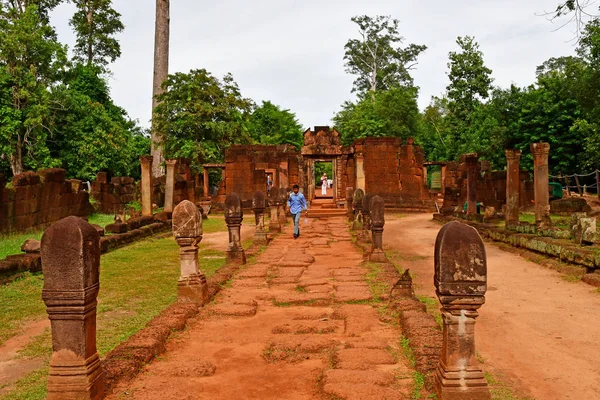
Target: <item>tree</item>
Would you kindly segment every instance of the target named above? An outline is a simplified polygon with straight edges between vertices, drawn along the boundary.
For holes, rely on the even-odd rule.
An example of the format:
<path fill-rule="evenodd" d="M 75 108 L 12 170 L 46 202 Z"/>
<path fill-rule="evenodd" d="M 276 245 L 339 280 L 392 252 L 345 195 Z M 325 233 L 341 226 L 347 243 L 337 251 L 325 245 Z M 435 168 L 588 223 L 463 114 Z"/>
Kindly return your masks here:
<path fill-rule="evenodd" d="M 336 114 L 333 120 L 342 137 L 342 142 L 346 145 L 350 145 L 354 140 L 367 137 L 398 137 L 405 139 L 416 134 L 418 129 L 419 113 L 417 102 L 417 89 L 412 87 L 395 87 L 388 90 L 374 93 L 372 98 L 368 96 L 364 96 L 355 103 L 346 101 L 342 106 L 342 110 Z"/>
<path fill-rule="evenodd" d="M 161 134 L 159 143 L 168 157 L 186 157 L 192 159 L 192 167 L 199 172 L 203 163 L 222 161 L 225 148 L 234 143 L 248 144 L 252 142 L 246 124 L 253 105 L 250 99 L 242 97 L 238 87 L 232 76 L 228 74 L 220 81 L 204 69 L 192 70 L 188 73 L 177 73 L 169 76 L 164 85 L 165 92 L 158 97 L 159 103 L 155 110 L 153 119 L 157 130 Z"/>
<path fill-rule="evenodd" d="M 18 174 L 24 171 L 24 157 L 28 157 L 28 165 L 33 168 L 54 165 L 49 157 L 46 141 L 51 132 L 50 119 L 53 107 L 48 88 L 60 79 L 66 64 L 66 49 L 58 42 L 53 28 L 49 25 L 45 15 L 54 3 L 41 1 L 36 2 L 12 1 L 0 3 L 0 97 L 0 117 L 2 121 L 0 125 L 0 149 L 2 154 L 7 154 L 10 162 L 12 173 Z M 35 3 L 44 8 L 42 14 Z"/>
<path fill-rule="evenodd" d="M 354 83 L 353 92 L 362 92 L 383 90 L 396 86 L 413 86 L 413 81 L 409 72 L 417 64 L 416 60 L 419 54 L 425 50 L 427 46 L 411 44 L 404 48 L 400 46 L 405 39 L 398 32 L 399 21 L 388 16 L 381 16 L 371 17 L 364 15 L 351 18 L 351 20 L 359 26 L 360 39 L 350 39 L 345 46 L 345 59 L 346 72 L 358 76 Z"/>
<path fill-rule="evenodd" d="M 163 85 L 168 77 L 169 55 L 170 19 L 170 0 L 156 0 L 155 42 L 152 105 L 153 115 L 155 110 L 159 103 L 158 99 L 163 92 Z M 153 157 L 153 176 L 157 177 L 164 175 L 162 164 L 164 160 L 163 151 L 159 143 L 164 136 L 164 132 L 160 132 L 153 118 L 152 121 L 151 136 L 152 140 L 151 147 L 151 154 Z"/>
<path fill-rule="evenodd" d="M 93 64 L 104 67 L 113 62 L 121 55 L 120 43 L 113 36 L 125 29 L 120 19 L 121 15 L 111 7 L 112 0 L 73 0 L 77 8 L 77 10 L 70 21 L 70 24 L 73 28 L 77 37 L 74 49 L 76 60 L 89 65 Z"/>
<path fill-rule="evenodd" d="M 295 114 L 286 109 L 282 109 L 268 101 L 264 101 L 261 106 L 255 109 L 250 116 L 247 125 L 250 135 L 255 142 L 262 144 L 288 144 L 296 146 L 298 148 L 302 146 L 303 142 L 303 134 L 302 127 L 297 120 Z"/>

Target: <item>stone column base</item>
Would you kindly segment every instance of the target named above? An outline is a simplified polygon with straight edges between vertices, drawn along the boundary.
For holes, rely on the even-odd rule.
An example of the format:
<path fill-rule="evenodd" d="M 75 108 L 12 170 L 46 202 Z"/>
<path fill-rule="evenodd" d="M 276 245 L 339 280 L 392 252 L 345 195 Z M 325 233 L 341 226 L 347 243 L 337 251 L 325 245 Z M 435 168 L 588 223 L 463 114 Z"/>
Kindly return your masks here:
<path fill-rule="evenodd" d="M 231 249 L 226 252 L 226 262 L 229 264 L 239 264 L 241 265 L 246 264 L 246 260 L 245 253 L 243 249 Z"/>
<path fill-rule="evenodd" d="M 260 232 L 255 232 L 253 240 L 253 244 L 262 245 L 268 244 L 267 233 L 264 231 Z"/>
<path fill-rule="evenodd" d="M 385 253 L 380 249 L 375 249 L 369 254 L 369 258 L 368 258 L 370 262 L 385 263 L 389 263 L 389 261 L 385 255 Z"/>
<path fill-rule="evenodd" d="M 470 369 L 459 371 L 446 371 L 441 361 L 436 371 L 434 378 L 433 386 L 438 399 L 449 400 L 491 400 L 491 395 L 487 383 L 482 370 L 476 367 Z"/>
<path fill-rule="evenodd" d="M 198 274 L 185 277 L 180 277 L 178 281 L 178 298 L 181 300 L 192 301 L 201 304 L 206 304 L 209 300 L 208 284 L 204 275 L 202 274 Z"/>
<path fill-rule="evenodd" d="M 101 366 L 98 352 L 86 360 L 82 360 L 73 353 L 67 350 L 54 352 L 51 362 L 47 386 L 47 400 L 69 400 L 73 399 L 92 400 L 102 399 L 104 396 L 104 373 Z"/>
<path fill-rule="evenodd" d="M 278 224 L 270 224 L 269 227 L 269 231 L 272 232 L 281 232 L 281 226 Z"/>

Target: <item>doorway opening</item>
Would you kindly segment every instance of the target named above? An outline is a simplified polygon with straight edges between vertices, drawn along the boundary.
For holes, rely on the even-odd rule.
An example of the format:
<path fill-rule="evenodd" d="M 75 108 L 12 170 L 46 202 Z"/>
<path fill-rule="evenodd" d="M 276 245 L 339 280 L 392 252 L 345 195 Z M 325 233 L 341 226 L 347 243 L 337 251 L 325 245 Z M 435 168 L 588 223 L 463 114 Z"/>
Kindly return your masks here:
<path fill-rule="evenodd" d="M 334 189 L 335 181 L 333 166 L 333 161 L 315 161 L 314 166 L 315 197 L 316 198 L 327 198 L 334 199 Z"/>

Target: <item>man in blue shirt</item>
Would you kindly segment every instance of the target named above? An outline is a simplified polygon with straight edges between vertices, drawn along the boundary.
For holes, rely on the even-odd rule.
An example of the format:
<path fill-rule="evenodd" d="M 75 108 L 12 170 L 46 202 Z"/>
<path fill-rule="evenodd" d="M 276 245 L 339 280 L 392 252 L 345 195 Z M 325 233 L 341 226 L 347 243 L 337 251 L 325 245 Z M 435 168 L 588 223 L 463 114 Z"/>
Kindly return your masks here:
<path fill-rule="evenodd" d="M 293 187 L 293 193 L 291 193 L 288 199 L 288 206 L 293 217 L 294 223 L 294 239 L 297 239 L 300 235 L 300 231 L 299 227 L 302 210 L 306 210 L 306 214 L 308 217 L 308 211 L 306 201 L 304 195 L 301 193 L 299 193 L 299 187 L 296 183 Z"/>

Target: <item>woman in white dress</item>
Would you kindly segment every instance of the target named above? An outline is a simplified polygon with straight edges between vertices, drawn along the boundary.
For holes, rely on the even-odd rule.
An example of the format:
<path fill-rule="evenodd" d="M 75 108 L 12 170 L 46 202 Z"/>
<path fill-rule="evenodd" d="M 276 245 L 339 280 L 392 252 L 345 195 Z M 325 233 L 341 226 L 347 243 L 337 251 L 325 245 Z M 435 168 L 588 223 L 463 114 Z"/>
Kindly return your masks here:
<path fill-rule="evenodd" d="M 325 173 L 324 173 L 321 179 L 321 191 L 322 195 L 326 195 L 327 194 L 326 189 L 327 191 L 327 186 L 328 182 L 327 181 L 327 177 Z"/>

